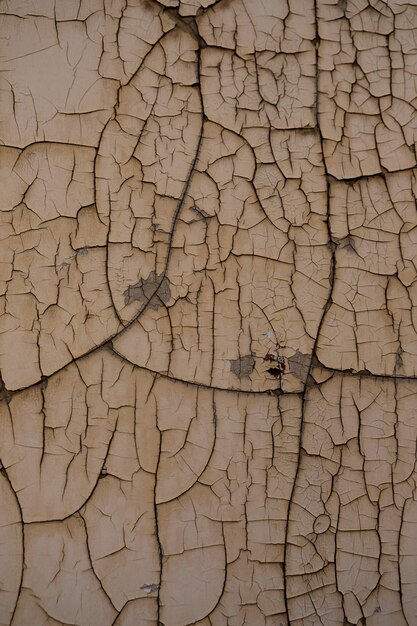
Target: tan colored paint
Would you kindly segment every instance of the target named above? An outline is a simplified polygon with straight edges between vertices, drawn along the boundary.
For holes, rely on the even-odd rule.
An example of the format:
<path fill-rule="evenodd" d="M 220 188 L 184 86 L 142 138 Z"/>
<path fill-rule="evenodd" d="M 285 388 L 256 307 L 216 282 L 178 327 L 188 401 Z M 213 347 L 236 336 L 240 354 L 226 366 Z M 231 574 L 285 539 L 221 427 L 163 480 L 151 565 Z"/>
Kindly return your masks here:
<path fill-rule="evenodd" d="M 78 626 L 413 626 L 417 624 L 417 506 L 416 483 L 417 415 L 417 221 L 416 202 L 417 4 L 390 0 L 3 0 L 0 11 L 2 65 L 0 97 L 1 260 L 0 271 L 0 364 L 2 379 L 0 406 L 0 626 Z"/>

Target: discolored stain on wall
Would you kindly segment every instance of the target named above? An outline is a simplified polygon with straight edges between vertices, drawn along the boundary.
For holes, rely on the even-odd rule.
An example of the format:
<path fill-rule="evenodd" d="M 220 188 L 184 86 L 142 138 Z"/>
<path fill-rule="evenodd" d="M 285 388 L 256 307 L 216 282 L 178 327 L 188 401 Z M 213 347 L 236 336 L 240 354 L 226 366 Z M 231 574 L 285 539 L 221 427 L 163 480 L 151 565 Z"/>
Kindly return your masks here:
<path fill-rule="evenodd" d="M 168 279 L 163 275 L 159 276 L 154 273 L 156 272 L 151 272 L 147 279 L 141 279 L 135 284 L 128 287 L 124 294 L 124 301 L 127 306 L 135 301 L 138 301 L 153 308 L 158 308 L 158 304 L 165 303 L 170 300 L 171 294 Z"/>
<path fill-rule="evenodd" d="M 239 378 L 245 377 L 249 377 L 252 373 L 254 369 L 255 365 L 255 361 L 254 357 L 250 355 L 247 355 L 230 361 L 230 368 L 233 373 Z"/>

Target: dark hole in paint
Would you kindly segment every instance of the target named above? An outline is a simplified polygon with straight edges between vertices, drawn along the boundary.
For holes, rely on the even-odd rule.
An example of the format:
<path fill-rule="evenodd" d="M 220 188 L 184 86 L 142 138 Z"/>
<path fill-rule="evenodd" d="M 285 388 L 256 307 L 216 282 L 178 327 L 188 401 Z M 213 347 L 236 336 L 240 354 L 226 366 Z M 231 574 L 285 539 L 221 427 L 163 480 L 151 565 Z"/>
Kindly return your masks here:
<path fill-rule="evenodd" d="M 273 367 L 268 369 L 267 368 L 267 372 L 273 376 L 277 377 L 283 374 L 285 370 L 284 368 L 278 367 Z"/>

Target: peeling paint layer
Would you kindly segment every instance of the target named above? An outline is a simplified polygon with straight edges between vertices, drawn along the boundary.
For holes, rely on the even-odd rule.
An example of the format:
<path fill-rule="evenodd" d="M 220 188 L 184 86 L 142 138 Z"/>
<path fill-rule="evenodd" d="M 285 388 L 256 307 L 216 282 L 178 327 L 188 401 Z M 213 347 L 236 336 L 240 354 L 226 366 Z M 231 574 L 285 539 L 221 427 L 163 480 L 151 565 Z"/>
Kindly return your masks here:
<path fill-rule="evenodd" d="M 417 623 L 417 511 L 415 461 L 417 446 L 417 212 L 417 58 L 415 2 L 362 0 L 50 0 L 5 0 L 0 7 L 1 51 L 0 198 L 0 626 L 279 626 L 411 626 Z"/>

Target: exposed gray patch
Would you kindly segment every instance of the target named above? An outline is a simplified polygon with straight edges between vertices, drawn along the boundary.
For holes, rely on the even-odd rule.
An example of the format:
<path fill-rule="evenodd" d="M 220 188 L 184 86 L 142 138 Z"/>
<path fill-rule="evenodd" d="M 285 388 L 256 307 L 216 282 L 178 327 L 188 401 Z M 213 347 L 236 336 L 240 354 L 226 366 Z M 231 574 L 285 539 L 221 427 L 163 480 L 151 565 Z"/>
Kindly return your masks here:
<path fill-rule="evenodd" d="M 341 248 L 348 248 L 349 250 L 356 251 L 356 247 L 354 238 L 350 235 L 348 235 L 345 237 L 340 239 L 335 237 L 332 238 L 333 243 L 340 247 Z"/>
<path fill-rule="evenodd" d="M 304 382 L 307 380 L 310 364 L 311 359 L 310 355 L 304 354 L 297 350 L 296 350 L 295 354 L 287 359 L 288 360 L 289 370 L 292 373 Z"/>
<path fill-rule="evenodd" d="M 150 583 L 152 584 L 145 584 L 140 587 L 141 590 L 148 594 L 157 592 L 159 588 L 159 584 L 155 583 Z"/>
<path fill-rule="evenodd" d="M 230 370 L 239 378 L 245 377 L 249 377 L 253 371 L 255 364 L 255 358 L 251 355 L 247 355 L 240 358 L 230 361 Z"/>
<path fill-rule="evenodd" d="M 145 304 L 149 302 L 150 308 L 157 309 L 163 303 L 168 302 L 171 296 L 171 293 L 168 280 L 165 276 L 156 274 L 153 270 L 146 279 L 141 279 L 135 284 L 128 287 L 124 294 L 124 299 L 125 305 L 128 305 L 135 301 L 141 302 Z"/>
<path fill-rule="evenodd" d="M 77 258 L 77 256 L 83 256 L 87 255 L 89 251 L 87 247 L 83 247 L 81 248 L 75 252 L 75 254 L 69 257 L 58 266 L 57 270 L 60 271 L 68 267 L 69 267 L 69 261 L 70 261 Z"/>

